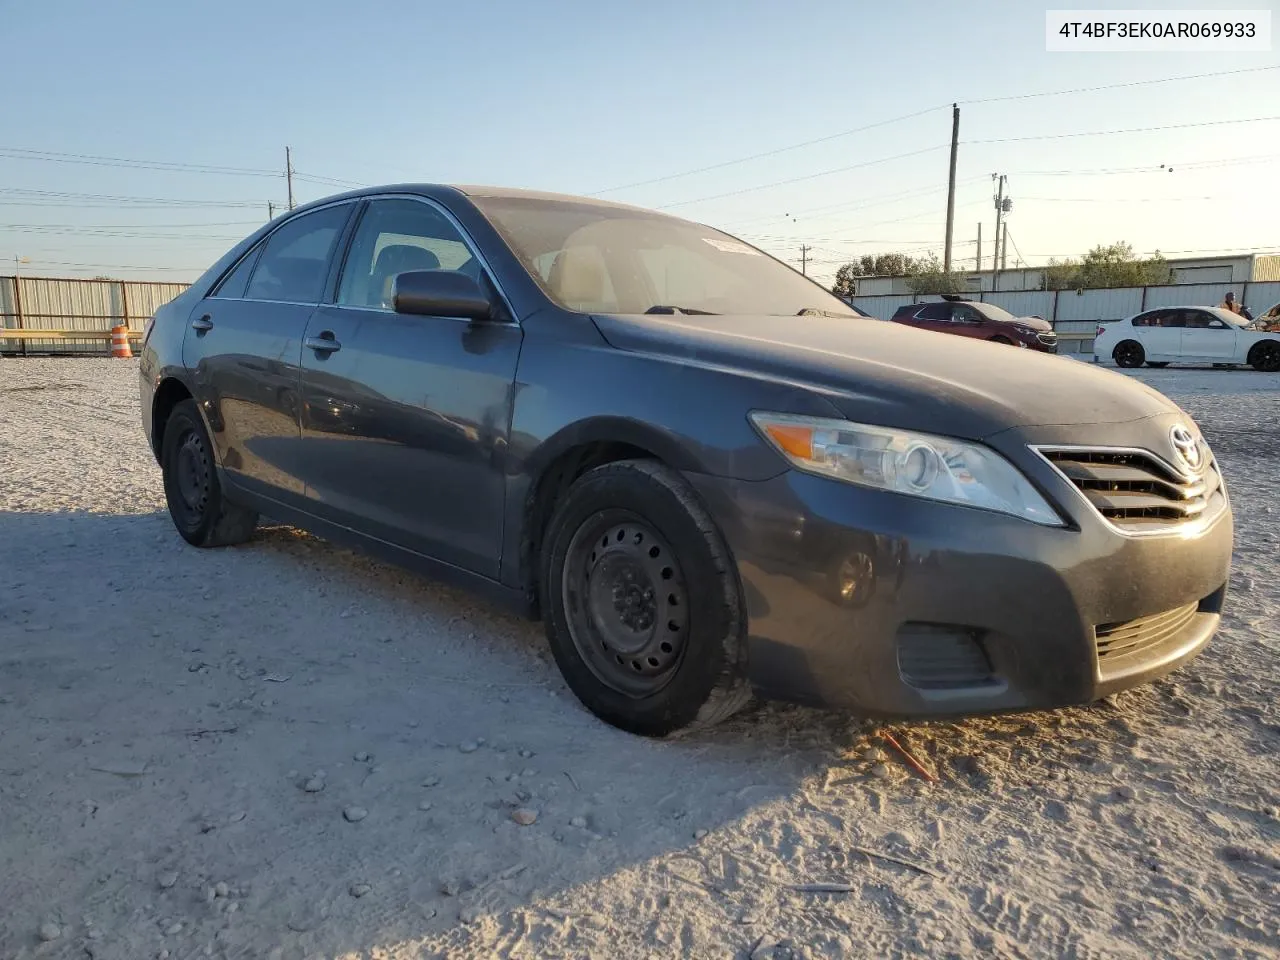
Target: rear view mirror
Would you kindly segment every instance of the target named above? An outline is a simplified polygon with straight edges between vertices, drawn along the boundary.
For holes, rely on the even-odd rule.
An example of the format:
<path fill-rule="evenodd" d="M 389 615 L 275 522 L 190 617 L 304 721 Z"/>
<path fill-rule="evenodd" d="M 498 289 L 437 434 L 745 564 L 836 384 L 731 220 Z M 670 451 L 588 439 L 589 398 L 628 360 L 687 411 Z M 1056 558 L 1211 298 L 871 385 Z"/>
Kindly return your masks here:
<path fill-rule="evenodd" d="M 492 318 L 493 306 L 489 296 L 472 277 L 458 272 L 442 270 L 423 270 L 396 274 L 393 287 L 393 308 L 397 313 L 447 317 L 458 317 L 474 321 L 485 321 Z"/>

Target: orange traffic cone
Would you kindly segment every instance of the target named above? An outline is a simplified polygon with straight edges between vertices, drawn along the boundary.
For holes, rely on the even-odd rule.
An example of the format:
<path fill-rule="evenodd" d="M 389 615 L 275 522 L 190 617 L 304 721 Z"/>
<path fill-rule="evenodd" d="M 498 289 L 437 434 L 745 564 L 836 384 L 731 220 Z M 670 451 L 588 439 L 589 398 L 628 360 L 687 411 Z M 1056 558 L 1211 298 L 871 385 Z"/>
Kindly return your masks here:
<path fill-rule="evenodd" d="M 124 325 L 116 325 L 111 328 L 111 350 L 110 355 L 114 358 L 131 358 L 132 354 L 128 336 L 128 327 Z"/>

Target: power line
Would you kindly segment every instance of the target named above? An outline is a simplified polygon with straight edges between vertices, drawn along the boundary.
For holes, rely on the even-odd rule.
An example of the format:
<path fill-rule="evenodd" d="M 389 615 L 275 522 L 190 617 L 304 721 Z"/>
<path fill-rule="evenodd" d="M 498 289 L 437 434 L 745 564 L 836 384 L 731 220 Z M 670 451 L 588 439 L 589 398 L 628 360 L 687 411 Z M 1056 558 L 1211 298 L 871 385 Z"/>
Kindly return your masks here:
<path fill-rule="evenodd" d="M 734 196 L 779 186 L 810 180 L 906 158 L 946 148 L 950 144 L 940 144 L 888 157 L 884 157 L 847 166 L 744 188 L 719 194 L 684 200 L 658 206 L 654 209 L 665 209 Z"/>
<path fill-rule="evenodd" d="M 882 121 L 757 153 L 731 159 L 717 163 L 596 191 L 586 195 L 593 196 L 664 182 L 770 157 L 795 150 L 842 138 L 874 128 L 900 122 L 947 108 L 950 104 L 943 103 Z M 1131 87 L 1195 80 L 1280 69 L 1280 65 L 1265 66 L 1126 82 L 1071 89 L 962 100 L 957 101 L 962 105 L 973 105 L 1003 101 L 1070 95 Z"/>
<path fill-rule="evenodd" d="M 1141 86 L 1235 75 L 1280 69 L 1280 65 L 1264 66 L 1145 80 L 1122 82 L 1103 85 L 1063 90 L 1011 95 L 1007 95 L 959 101 L 961 105 L 971 105 L 1093 92 Z"/>
<path fill-rule="evenodd" d="M 1049 134 L 961 141 L 969 145 L 1033 141 L 1093 136 L 1102 136 L 1218 126 L 1251 123 L 1279 121 L 1280 116 L 1261 117 L 1206 121 L 1147 127 L 1124 128 L 1113 130 L 1087 131 L 1057 134 Z"/>
<path fill-rule="evenodd" d="M 945 105 L 939 105 L 840 132 L 785 146 L 771 150 L 693 169 L 596 191 L 585 195 L 595 196 L 672 180 L 773 156 L 845 137 L 872 129 L 900 122 L 942 109 Z"/>
<path fill-rule="evenodd" d="M 279 172 L 264 169 L 125 158 L 67 153 L 0 146 L 0 158 L 19 159 L 52 162 L 177 172 L 264 177 L 280 177 Z"/>
<path fill-rule="evenodd" d="M 1266 163 L 1280 160 L 1280 154 L 1262 154 L 1239 157 L 1194 161 L 1166 163 L 1158 166 L 1150 164 L 1128 167 L 1017 171 L 1010 175 L 1027 176 L 1095 176 L 1182 171 L 1198 171 L 1255 163 Z"/>

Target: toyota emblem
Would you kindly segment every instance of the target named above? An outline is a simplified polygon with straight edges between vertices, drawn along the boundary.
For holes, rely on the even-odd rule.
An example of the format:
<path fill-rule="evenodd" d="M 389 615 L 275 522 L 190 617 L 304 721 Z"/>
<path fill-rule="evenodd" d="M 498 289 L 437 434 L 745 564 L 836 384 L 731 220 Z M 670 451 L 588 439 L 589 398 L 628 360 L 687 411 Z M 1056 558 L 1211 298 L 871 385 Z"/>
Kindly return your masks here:
<path fill-rule="evenodd" d="M 1201 447 L 1196 438 L 1188 428 L 1179 424 L 1171 428 L 1170 435 L 1171 441 L 1178 464 L 1192 474 L 1199 474 L 1203 464 L 1203 456 Z"/>

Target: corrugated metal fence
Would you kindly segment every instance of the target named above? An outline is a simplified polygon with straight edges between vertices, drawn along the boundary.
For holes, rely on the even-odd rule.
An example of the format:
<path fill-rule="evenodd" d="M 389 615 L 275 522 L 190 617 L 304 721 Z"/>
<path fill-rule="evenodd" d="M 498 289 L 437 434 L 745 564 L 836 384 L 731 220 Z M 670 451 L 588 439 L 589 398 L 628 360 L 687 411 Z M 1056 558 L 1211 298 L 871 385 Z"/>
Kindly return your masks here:
<path fill-rule="evenodd" d="M 118 324 L 125 324 L 132 330 L 141 331 L 156 309 L 182 292 L 189 285 L 180 283 L 0 276 L 0 328 L 104 332 Z M 20 341 L 0 339 L 0 349 L 7 353 L 104 353 L 109 350 L 109 340 L 70 337 L 65 339 Z"/>
<path fill-rule="evenodd" d="M 986 292 L 974 294 L 979 300 L 997 305 L 1017 316 L 1039 316 L 1049 321 L 1060 334 L 1093 334 L 1099 322 L 1122 319 L 1146 310 L 1166 306 L 1217 306 L 1229 288 L 1257 317 L 1280 301 L 1280 281 L 1231 284 L 1182 284 L 1158 286 L 1082 290 Z M 915 303 L 939 300 L 936 296 L 890 295 L 872 295 L 851 297 L 852 304 L 878 318 L 888 319 L 898 308 Z M 1063 352 L 1093 353 L 1092 338 L 1063 341 Z"/>

